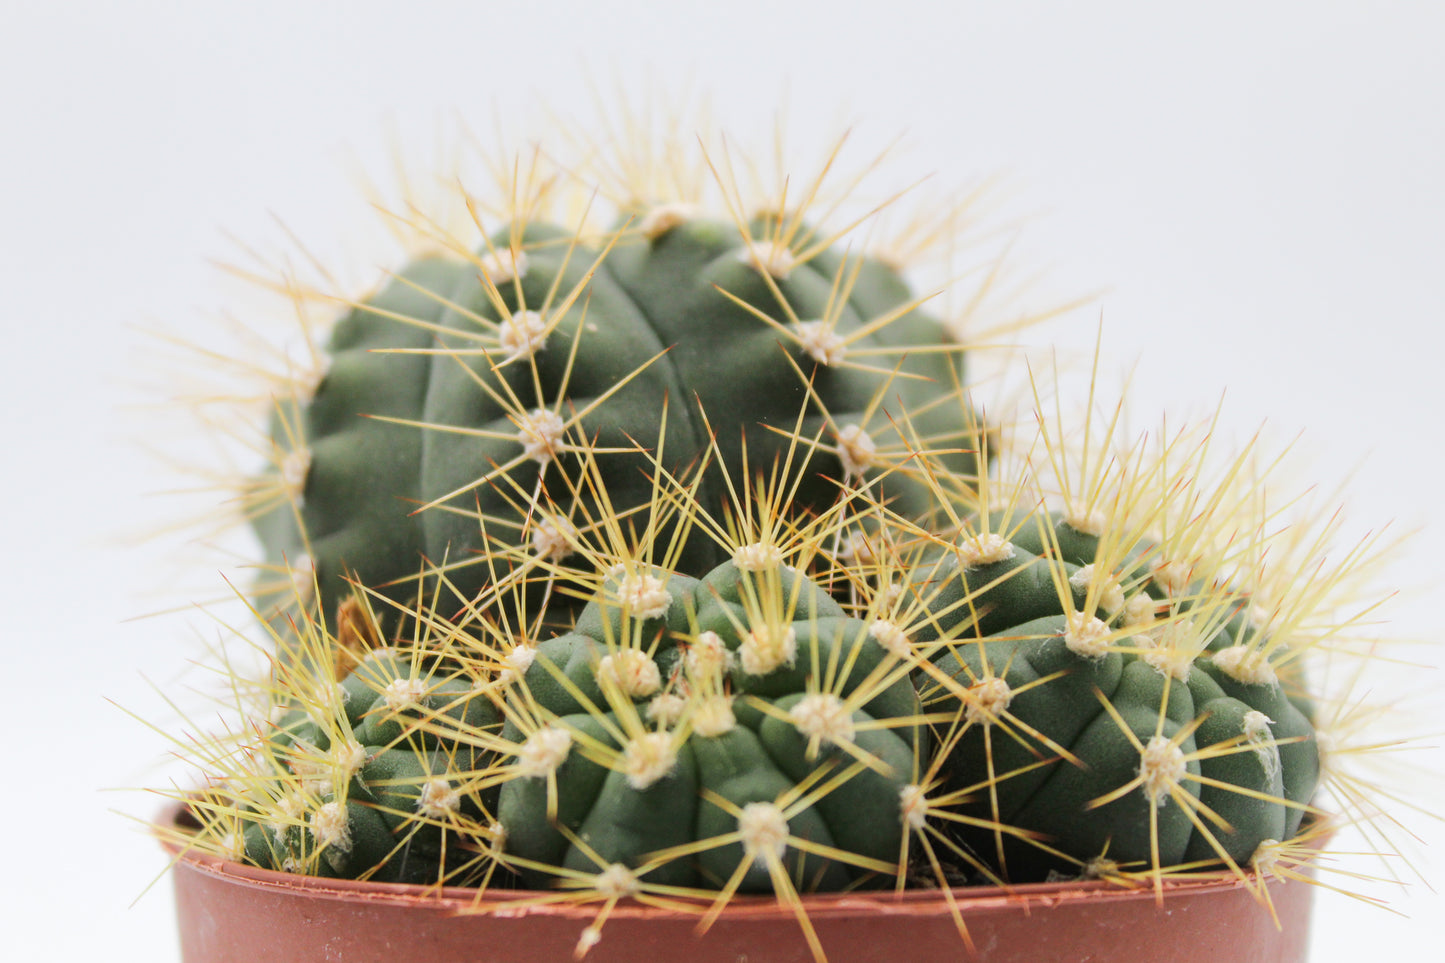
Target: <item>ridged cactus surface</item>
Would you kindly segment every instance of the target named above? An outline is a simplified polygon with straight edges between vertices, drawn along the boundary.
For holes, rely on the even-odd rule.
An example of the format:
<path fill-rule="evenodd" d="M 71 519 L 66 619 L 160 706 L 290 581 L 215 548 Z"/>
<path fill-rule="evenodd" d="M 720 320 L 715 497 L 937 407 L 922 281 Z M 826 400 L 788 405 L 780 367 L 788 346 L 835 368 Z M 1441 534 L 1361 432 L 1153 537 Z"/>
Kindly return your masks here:
<path fill-rule="evenodd" d="M 727 502 L 726 476 L 744 478 L 744 460 L 767 467 L 800 431 L 817 442 L 806 483 L 796 494 L 799 509 L 823 510 L 838 498 L 838 480 L 868 478 L 902 514 L 930 511 L 925 489 L 902 472 L 878 481 L 907 452 L 902 427 L 942 449 L 957 449 L 947 460 L 954 471 L 972 472 L 977 424 L 962 399 L 962 351 L 936 319 L 924 313 L 898 272 L 879 260 L 813 244 L 806 226 L 774 217 L 740 227 L 662 207 L 596 241 L 545 223 L 513 224 L 464 260 L 419 260 L 339 321 L 330 340 L 328 367 L 311 395 L 286 403 L 273 431 L 277 467 L 296 497 L 256 520 L 270 563 L 315 574 L 327 619 L 347 590 L 347 575 L 403 601 L 413 595 L 423 560 L 450 564 L 449 577 L 461 595 L 475 594 L 491 575 L 478 556 L 496 540 L 519 544 L 551 521 L 577 513 L 579 450 L 597 454 L 612 511 L 625 512 L 647 504 L 652 453 L 665 449 L 669 467 L 679 471 L 712 450 L 720 461 L 702 481 L 700 500 L 717 513 Z M 692 544 L 688 567 L 699 572 L 722 560 L 706 541 Z"/>

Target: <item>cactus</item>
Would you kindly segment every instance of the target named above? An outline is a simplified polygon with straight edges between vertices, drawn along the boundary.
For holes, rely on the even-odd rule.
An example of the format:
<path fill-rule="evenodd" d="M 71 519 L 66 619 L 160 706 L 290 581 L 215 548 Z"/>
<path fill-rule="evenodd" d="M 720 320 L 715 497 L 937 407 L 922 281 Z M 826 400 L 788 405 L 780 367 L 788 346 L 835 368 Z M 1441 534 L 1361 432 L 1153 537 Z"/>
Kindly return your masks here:
<path fill-rule="evenodd" d="M 1223 865 L 1241 873 L 1313 817 L 1323 768 L 1310 697 L 1303 686 L 1303 659 L 1331 629 L 1305 628 L 1306 609 L 1321 600 L 1307 594 L 1267 607 L 1261 569 L 1244 564 L 1248 549 L 1266 550 L 1243 539 L 1256 515 L 1250 504 L 1263 491 L 1243 456 L 1217 490 L 1203 488 L 1205 444 L 1189 453 L 1182 434 L 1151 460 L 1142 446 L 1115 454 L 1110 469 L 1090 477 L 1087 490 L 1031 464 L 984 487 L 972 513 L 923 538 L 909 565 L 916 639 L 934 646 L 918 681 L 926 709 L 949 720 L 946 752 L 937 769 L 942 787 L 968 822 L 960 835 L 1004 880 L 1035 881 L 1053 874 L 1141 869 L 1156 880 L 1185 868 Z M 1036 509 L 1040 495 L 1058 507 Z M 1051 450 L 1056 467 L 1067 454 Z"/>
<path fill-rule="evenodd" d="M 490 575 L 478 559 L 500 537 L 514 544 L 541 537 L 556 521 L 538 516 L 537 506 L 553 501 L 564 520 L 575 513 L 564 476 L 575 476 L 582 449 L 601 453 L 609 499 L 622 512 L 647 503 L 646 456 L 665 437 L 676 469 L 698 459 L 713 443 L 720 465 L 740 478 L 745 445 L 755 465 L 781 453 L 799 410 L 808 407 L 801 431 L 822 434 L 811 472 L 796 494 L 801 506 L 822 511 L 837 497 L 836 478 L 872 478 L 901 513 L 929 511 L 927 487 L 895 468 L 908 449 L 894 426 L 904 413 L 945 459 L 955 473 L 975 474 L 976 423 L 963 400 L 963 346 L 921 304 L 892 263 L 852 248 L 851 227 L 825 237 L 802 209 L 730 221 L 708 217 L 673 199 L 627 202 L 612 228 L 562 227 L 532 214 L 541 202 L 520 204 L 512 220 L 469 252 L 452 239 L 453 257 L 415 259 L 370 297 L 354 302 L 333 329 L 319 369 L 279 403 L 272 428 L 273 468 L 252 485 L 274 493 L 254 520 L 270 565 L 318 585 L 320 610 L 331 620 L 350 579 L 404 601 L 417 593 L 416 575 L 425 560 L 441 564 L 461 596 L 477 593 Z M 701 501 L 716 513 L 727 501 L 718 471 L 701 480 Z M 689 546 L 688 568 L 702 572 L 721 561 L 706 539 Z"/>
<path fill-rule="evenodd" d="M 330 335 L 325 374 L 293 379 L 270 419 L 273 468 L 250 485 L 255 524 L 290 604 L 254 608 L 273 653 L 259 699 L 234 698 L 253 713 L 242 727 L 198 747 L 207 788 L 184 797 L 200 826 L 185 843 L 290 873 L 540 891 L 523 899 L 600 903 L 577 946 L 585 954 L 619 899 L 693 908 L 704 929 L 736 893 L 769 893 L 793 907 L 815 957 L 824 958 L 800 893 L 874 886 L 1014 884 L 1065 875 L 1160 887 L 1168 876 L 1210 873 L 1259 882 L 1307 863 L 1328 804 L 1359 816 L 1359 801 L 1326 737 L 1353 697 L 1306 686 L 1306 661 L 1373 652 L 1348 601 L 1373 546 L 1328 561 L 1329 528 L 1283 524 L 1250 448 L 1211 476 L 1212 425 L 1136 441 L 1119 438 L 1119 414 L 1100 429 L 1092 387 L 1078 425 L 1035 384 L 1033 409 L 983 430 L 962 376 L 961 345 L 920 307 L 887 256 L 857 253 L 778 202 L 749 220 L 740 193 L 719 175 L 733 221 L 711 220 L 632 185 L 616 201 L 623 218 L 601 232 L 562 219 L 539 187 L 476 246 L 437 229 L 451 256 L 417 256 L 375 295 L 351 301 Z"/>

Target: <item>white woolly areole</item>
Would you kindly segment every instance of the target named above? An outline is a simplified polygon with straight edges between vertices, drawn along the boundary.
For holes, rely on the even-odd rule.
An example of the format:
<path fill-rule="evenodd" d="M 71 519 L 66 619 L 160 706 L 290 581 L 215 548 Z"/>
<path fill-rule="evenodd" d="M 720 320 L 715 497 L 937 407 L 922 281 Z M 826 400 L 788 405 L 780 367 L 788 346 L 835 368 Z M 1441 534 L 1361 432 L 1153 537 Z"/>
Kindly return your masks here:
<path fill-rule="evenodd" d="M 278 468 L 282 482 L 287 492 L 296 504 L 302 504 L 305 485 L 313 461 L 311 449 L 302 447 L 289 451 L 281 458 Z"/>
<path fill-rule="evenodd" d="M 523 453 L 527 458 L 545 465 L 555 458 L 561 449 L 566 428 L 565 422 L 557 413 L 545 408 L 540 408 L 521 418 L 516 438 L 523 445 Z"/>
<path fill-rule="evenodd" d="M 1153 622 L 1161 607 L 1161 603 L 1145 592 L 1141 591 L 1129 598 L 1124 607 L 1123 618 L 1124 624 L 1132 626 L 1143 625 Z"/>
<path fill-rule="evenodd" d="M 368 759 L 368 755 L 365 748 L 359 743 L 353 739 L 348 739 L 332 747 L 329 753 L 333 765 L 349 777 L 364 767 Z"/>
<path fill-rule="evenodd" d="M 955 547 L 962 569 L 971 570 L 980 566 L 1004 561 L 1015 557 L 1016 549 L 1002 534 L 989 532 L 966 536 L 960 539 Z"/>
<path fill-rule="evenodd" d="M 687 706 L 687 699 L 675 692 L 666 692 L 658 694 L 648 704 L 645 712 L 647 719 L 666 727 L 675 726 L 680 720 Z"/>
<path fill-rule="evenodd" d="M 1250 860 L 1251 868 L 1262 877 L 1269 877 L 1275 875 L 1284 847 L 1279 840 L 1271 838 L 1263 840 L 1259 843 Z"/>
<path fill-rule="evenodd" d="M 666 614 L 672 602 L 672 598 L 662 580 L 645 573 L 628 573 L 621 579 L 617 590 L 619 602 L 629 611 L 634 618 L 646 619 L 657 618 Z"/>
<path fill-rule="evenodd" d="M 1272 779 L 1279 772 L 1281 764 L 1270 725 L 1275 721 L 1265 714 L 1256 710 L 1249 710 L 1242 718 L 1242 732 L 1246 741 L 1253 749 L 1266 775 Z"/>
<path fill-rule="evenodd" d="M 1152 635 L 1135 636 L 1134 640 L 1142 649 L 1140 656 L 1148 664 L 1162 674 L 1171 676 L 1183 682 L 1187 682 L 1200 646 L 1197 626 L 1193 620 L 1181 618 L 1167 622 L 1155 629 Z"/>
<path fill-rule="evenodd" d="M 906 633 L 902 628 L 892 621 L 884 619 L 880 619 L 873 622 L 869 628 L 869 634 L 876 641 L 888 652 L 901 659 L 909 657 L 912 651 L 910 642 Z"/>
<path fill-rule="evenodd" d="M 798 321 L 791 325 L 791 329 L 805 353 L 823 366 L 832 366 L 842 362 L 846 355 L 846 343 L 827 322 L 820 320 Z"/>
<path fill-rule="evenodd" d="M 1213 655 L 1214 664 L 1234 680 L 1249 685 L 1275 685 L 1278 681 L 1278 677 L 1266 654 L 1247 646 L 1237 645 L 1220 650 Z"/>
<path fill-rule="evenodd" d="M 638 879 L 628 867 L 619 863 L 614 863 L 593 877 L 593 887 L 598 894 L 607 899 L 621 899 L 635 895 L 639 888 Z"/>
<path fill-rule="evenodd" d="M 566 760 L 574 741 L 570 733 L 554 726 L 545 726 L 534 732 L 519 748 L 517 754 L 517 767 L 521 775 L 532 777 L 550 775 Z"/>
<path fill-rule="evenodd" d="M 685 659 L 685 666 L 689 675 L 698 680 L 715 678 L 725 673 L 732 667 L 733 655 L 716 632 L 704 631 L 688 647 Z"/>
<path fill-rule="evenodd" d="M 856 734 L 852 715 L 840 698 L 830 693 L 811 693 L 798 700 L 789 712 L 790 720 L 798 731 L 810 739 L 817 739 L 826 745 L 842 745 L 852 743 Z"/>
<path fill-rule="evenodd" d="M 1140 658 L 1162 675 L 1169 676 L 1182 682 L 1188 681 L 1194 662 L 1192 654 L 1180 649 L 1160 645 L 1147 637 L 1135 636 L 1133 641 L 1142 648 Z"/>
<path fill-rule="evenodd" d="M 786 850 L 789 831 L 788 824 L 781 809 L 771 802 L 753 802 L 745 805 L 738 817 L 738 825 L 744 852 L 760 865 L 766 865 L 769 851 L 780 859 Z"/>
<path fill-rule="evenodd" d="M 503 672 L 509 682 L 511 678 L 519 678 L 525 675 L 535 661 L 537 652 L 534 647 L 523 644 L 518 644 L 511 649 L 504 658 L 503 661 L 507 667 Z M 511 672 L 511 676 L 506 675 Z"/>
<path fill-rule="evenodd" d="M 671 734 L 663 731 L 646 733 L 631 740 L 626 745 L 623 755 L 623 770 L 631 787 L 636 790 L 643 790 L 670 774 L 676 766 L 677 756 Z"/>
<path fill-rule="evenodd" d="M 849 532 L 842 541 L 837 553 L 838 560 L 864 565 L 868 565 L 877 561 L 877 553 L 872 542 L 866 533 L 857 530 Z"/>
<path fill-rule="evenodd" d="M 673 202 L 653 206 L 642 219 L 639 225 L 640 232 L 650 241 L 654 241 L 679 226 L 693 219 L 696 215 L 696 209 L 694 205 L 681 202 Z"/>
<path fill-rule="evenodd" d="M 900 789 L 900 809 L 902 821 L 912 829 L 920 831 L 925 828 L 928 809 L 928 801 L 922 788 L 915 784 L 907 784 Z"/>
<path fill-rule="evenodd" d="M 454 815 L 460 810 L 461 795 L 447 779 L 438 777 L 429 780 L 423 785 L 416 804 L 417 811 L 424 816 L 435 819 L 444 819 Z"/>
<path fill-rule="evenodd" d="M 1115 579 L 1108 579 L 1097 586 L 1095 590 L 1099 608 L 1108 613 L 1118 612 L 1125 607 L 1125 598 L 1121 584 Z M 1085 564 L 1069 578 L 1070 585 L 1077 591 L 1087 593 L 1095 577 L 1095 565 Z"/>
<path fill-rule="evenodd" d="M 306 810 L 306 805 L 303 797 L 296 792 L 284 794 L 277 802 L 277 809 L 285 819 L 295 822 L 301 820 Z"/>
<path fill-rule="evenodd" d="M 1066 647 L 1074 654 L 1084 658 L 1097 659 L 1104 657 L 1109 651 L 1111 631 L 1107 623 L 1094 616 L 1086 616 L 1082 613 L 1070 612 L 1066 619 L 1066 630 L 1063 637 Z"/>
<path fill-rule="evenodd" d="M 998 677 L 989 677 L 978 681 L 968 688 L 965 698 L 965 716 L 968 722 L 975 724 L 987 724 L 996 721 L 1007 709 L 1012 699 L 1012 691 L 1005 679 Z"/>
<path fill-rule="evenodd" d="M 838 440 L 839 457 L 846 475 L 855 478 L 862 478 L 868 470 L 877 463 L 877 446 L 871 437 L 859 424 L 848 424 L 839 431 Z"/>
<path fill-rule="evenodd" d="M 736 725 L 735 715 L 732 708 L 732 700 L 729 696 L 718 694 L 701 699 L 697 704 L 691 723 L 693 732 L 705 738 L 714 738 L 732 731 Z"/>
<path fill-rule="evenodd" d="M 750 543 L 739 547 L 733 553 L 733 562 L 740 570 L 752 572 L 771 570 L 781 565 L 784 558 L 782 550 L 775 545 L 761 542 Z"/>
<path fill-rule="evenodd" d="M 747 265 L 760 272 L 765 272 L 778 280 L 785 280 L 796 265 L 796 260 L 790 249 L 784 245 L 765 240 L 749 241 L 743 249 L 739 251 L 739 258 Z"/>
<path fill-rule="evenodd" d="M 1102 855 L 1091 859 L 1085 863 L 1081 874 L 1083 879 L 1099 879 L 1117 876 L 1120 871 L 1119 863 Z"/>
<path fill-rule="evenodd" d="M 492 854 L 500 856 L 505 850 L 508 833 L 505 826 L 499 821 L 494 820 L 488 828 L 487 833 L 490 837 L 489 850 Z"/>
<path fill-rule="evenodd" d="M 646 653 L 637 649 L 622 649 L 604 656 L 599 662 L 596 671 L 596 677 L 600 685 L 613 685 L 630 698 L 636 699 L 647 698 L 659 691 L 661 687 L 660 671 L 654 660 Z"/>
<path fill-rule="evenodd" d="M 531 527 L 530 543 L 534 554 L 540 558 L 550 561 L 557 562 L 574 553 L 573 544 L 578 535 L 578 530 L 571 522 L 564 518 L 548 518 L 542 519 Z"/>
<path fill-rule="evenodd" d="M 531 310 L 521 310 L 513 313 L 500 323 L 498 334 L 499 345 L 506 354 L 506 361 L 512 361 L 531 357 L 545 348 L 548 330 L 547 320 L 539 313 Z"/>
<path fill-rule="evenodd" d="M 1187 772 L 1187 762 L 1183 750 L 1163 736 L 1153 736 L 1142 751 L 1139 772 L 1145 792 L 1156 807 L 1162 807 L 1170 791 L 1178 785 Z"/>
<path fill-rule="evenodd" d="M 346 808 L 341 802 L 334 801 L 323 804 L 311 814 L 310 832 L 319 845 L 332 848 L 342 852 L 349 852 L 352 844 Z"/>
<path fill-rule="evenodd" d="M 1191 567 L 1185 563 L 1177 561 L 1167 561 L 1156 565 L 1151 571 L 1151 577 L 1154 583 L 1162 588 L 1169 596 L 1176 596 L 1185 593 L 1189 588 L 1191 573 Z"/>
<path fill-rule="evenodd" d="M 397 712 L 412 706 L 418 705 L 427 692 L 427 684 L 419 678 L 411 678 L 403 679 L 399 678 L 393 680 L 386 685 L 382 691 L 383 698 L 387 708 L 393 712 Z"/>
<path fill-rule="evenodd" d="M 1106 532 L 1108 525 L 1108 517 L 1101 511 L 1096 509 L 1090 510 L 1081 508 L 1066 510 L 1063 516 L 1063 522 L 1080 533 L 1097 537 L 1101 536 Z"/>
<path fill-rule="evenodd" d="M 738 651 L 742 668 L 748 675 L 765 675 L 784 665 L 791 666 L 795 662 L 797 650 L 795 630 L 791 626 L 781 627 L 763 625 L 750 631 L 743 640 Z"/>
<path fill-rule="evenodd" d="M 495 287 L 511 281 L 525 277 L 528 267 L 528 257 L 524 251 L 506 248 L 487 253 L 480 260 L 480 270 Z"/>
<path fill-rule="evenodd" d="M 233 861 L 239 861 L 245 857 L 244 837 L 240 834 L 233 831 L 224 834 L 217 839 L 216 844 L 222 856 Z"/>

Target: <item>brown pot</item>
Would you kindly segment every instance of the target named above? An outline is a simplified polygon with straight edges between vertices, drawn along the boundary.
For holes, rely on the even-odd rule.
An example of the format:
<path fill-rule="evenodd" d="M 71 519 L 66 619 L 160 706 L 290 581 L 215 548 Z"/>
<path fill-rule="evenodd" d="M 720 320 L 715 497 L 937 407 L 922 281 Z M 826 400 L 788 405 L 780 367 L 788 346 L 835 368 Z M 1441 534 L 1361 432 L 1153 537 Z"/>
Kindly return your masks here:
<path fill-rule="evenodd" d="M 1300 882 L 1271 881 L 1268 888 L 1280 925 L 1247 887 L 1232 879 L 1167 883 L 1160 903 L 1152 889 L 1123 889 L 1103 882 L 1023 885 L 1004 891 L 978 888 L 953 890 L 976 950 L 969 956 L 941 891 L 807 896 L 805 905 L 830 963 L 929 963 L 975 959 L 982 963 L 1099 961 L 1221 963 L 1299 963 L 1306 959 L 1313 887 Z M 166 844 L 177 858 L 173 874 L 184 963 L 309 963 L 334 960 L 346 963 L 536 963 L 571 960 L 580 934 L 597 914 L 598 905 L 524 905 L 516 902 L 538 894 L 492 891 L 480 913 L 474 890 L 320 879 L 258 869 L 195 853 Z M 591 963 L 637 963 L 640 959 L 708 963 L 812 963 L 812 955 L 794 913 L 768 897 L 735 897 L 704 936 L 697 935 L 698 915 L 620 902 L 607 919 L 602 938 L 585 957 Z"/>

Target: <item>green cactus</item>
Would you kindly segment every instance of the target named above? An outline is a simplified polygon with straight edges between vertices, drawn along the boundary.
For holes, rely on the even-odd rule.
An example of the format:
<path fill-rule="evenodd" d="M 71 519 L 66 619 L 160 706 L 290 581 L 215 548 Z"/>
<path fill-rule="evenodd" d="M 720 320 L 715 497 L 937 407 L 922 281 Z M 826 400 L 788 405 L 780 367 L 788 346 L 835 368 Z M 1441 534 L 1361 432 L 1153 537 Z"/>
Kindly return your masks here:
<path fill-rule="evenodd" d="M 838 889 L 896 863 L 904 836 L 901 801 L 921 749 L 917 698 L 904 663 L 818 585 L 780 564 L 748 571 L 729 561 L 699 580 L 636 568 L 616 577 L 580 617 L 576 631 L 539 644 L 522 680 L 532 709 L 509 720 L 503 736 L 515 743 L 516 773 L 502 788 L 498 811 L 508 854 L 521 860 L 526 884 L 545 889 L 561 871 L 599 873 L 617 864 L 655 884 L 694 887 L 724 881 L 745 892 L 775 889 L 774 855 L 793 879 L 807 879 L 817 889 Z"/>
<path fill-rule="evenodd" d="M 419 254 L 374 295 L 348 303 L 322 351 L 325 370 L 291 380 L 268 425 L 273 466 L 246 493 L 270 568 L 295 606 L 255 606 L 274 655 L 258 701 L 239 678 L 234 703 L 251 713 L 233 733 L 184 747 L 213 778 L 185 801 L 199 826 L 184 843 L 288 873 L 527 890 L 518 901 L 601 903 L 577 945 L 584 954 L 618 899 L 693 907 L 704 929 L 736 892 L 770 893 L 793 908 L 816 959 L 824 956 L 799 893 L 883 885 L 1038 882 L 1059 873 L 1135 884 L 1184 873 L 1226 874 L 1258 884 L 1309 858 L 1324 793 L 1341 784 L 1326 734 L 1354 700 L 1305 687 L 1305 659 L 1373 652 L 1347 599 L 1366 551 L 1326 565 L 1327 531 L 1279 529 L 1247 451 L 1206 483 L 1212 425 L 1159 438 L 1157 452 L 1095 429 L 1092 387 L 1079 431 L 1035 384 L 1034 409 L 984 432 L 963 384 L 962 346 L 913 296 L 890 257 L 853 251 L 844 232 L 815 234 L 818 182 L 797 212 L 748 216 L 734 189 L 722 188 L 734 221 L 711 220 L 632 185 L 613 201 L 623 218 L 603 231 L 518 188 L 497 223 L 478 245 L 437 229 L 445 254 Z M 1350 783 L 1332 802 L 1359 816 L 1359 795 Z"/>
<path fill-rule="evenodd" d="M 927 488 L 896 469 L 907 453 L 901 423 L 942 451 L 952 472 L 973 473 L 976 424 L 962 398 L 962 347 L 922 309 L 897 272 L 880 260 L 821 244 L 797 217 L 765 217 L 742 227 L 658 205 L 598 240 L 547 224 L 518 220 L 463 260 L 416 260 L 370 299 L 354 305 L 332 330 L 324 376 L 281 406 L 273 428 L 275 472 L 257 484 L 283 487 L 291 496 L 254 521 L 272 565 L 297 570 L 308 588 L 313 565 L 323 613 L 331 620 L 351 578 L 403 602 L 414 595 L 423 558 L 441 564 L 460 597 L 474 595 L 492 575 L 478 559 L 499 539 L 513 545 L 541 538 L 556 521 L 540 509 L 574 515 L 573 486 L 580 450 L 598 452 L 613 510 L 626 513 L 647 503 L 649 455 L 665 441 L 671 469 L 680 469 L 713 449 L 726 472 L 742 478 L 745 446 L 753 465 L 770 463 L 788 444 L 785 431 L 821 435 L 808 478 L 796 494 L 801 509 L 823 510 L 839 496 L 835 479 L 869 478 L 902 514 L 930 511 Z M 700 502 L 719 512 L 728 498 L 720 470 L 701 480 Z M 722 560 L 708 541 L 691 543 L 684 567 L 701 572 Z"/>
<path fill-rule="evenodd" d="M 989 510 L 988 499 L 946 539 L 934 535 L 911 569 L 919 641 L 931 644 L 931 663 L 918 678 L 925 705 L 953 720 L 949 752 L 939 771 L 961 814 L 973 822 L 960 834 L 975 852 L 992 852 L 991 870 L 1015 882 L 1043 879 L 1051 872 L 1098 872 L 1100 866 L 1125 866 L 1158 874 L 1172 867 L 1224 864 L 1247 868 L 1260 850 L 1297 834 L 1321 783 L 1321 758 L 1308 702 L 1299 683 L 1299 651 L 1262 625 L 1249 591 L 1231 586 L 1220 559 L 1201 549 L 1206 532 L 1181 530 L 1165 541 L 1148 532 L 1169 514 L 1171 498 L 1186 506 L 1190 495 L 1159 488 L 1157 478 L 1141 472 L 1111 493 L 1115 512 Z"/>

